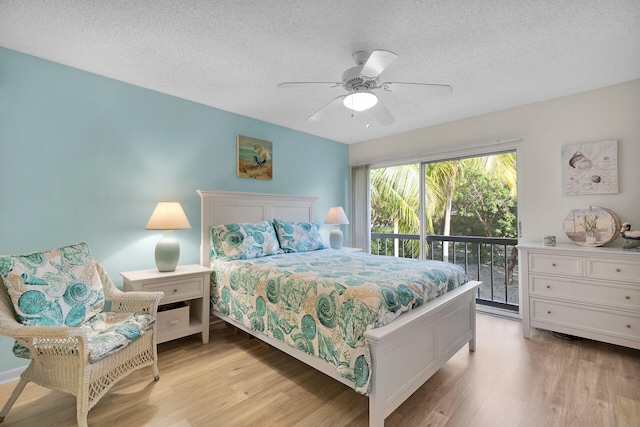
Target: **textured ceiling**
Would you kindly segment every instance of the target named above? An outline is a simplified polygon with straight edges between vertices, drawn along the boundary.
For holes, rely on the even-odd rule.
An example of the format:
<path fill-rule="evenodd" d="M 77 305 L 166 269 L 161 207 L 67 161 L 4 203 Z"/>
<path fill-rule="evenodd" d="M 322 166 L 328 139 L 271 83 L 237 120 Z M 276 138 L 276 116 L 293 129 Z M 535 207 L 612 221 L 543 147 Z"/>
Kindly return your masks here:
<path fill-rule="evenodd" d="M 0 0 L 0 46 L 122 81 L 272 123 L 346 143 L 358 142 L 640 78 L 640 0 L 396 0 L 382 1 L 326 0 L 230 1 L 185 0 Z M 305 119 L 344 90 L 340 88 L 280 89 L 275 85 L 284 81 L 339 81 L 344 70 L 354 65 L 351 55 L 354 51 L 383 49 L 395 52 L 399 57 L 382 73 L 382 80 L 450 84 L 454 93 L 446 98 L 421 99 L 413 93 L 383 93 L 379 96 L 397 120 L 392 126 L 380 126 L 363 112 L 352 116 L 342 105 L 328 112 L 320 122 L 310 122 Z"/>

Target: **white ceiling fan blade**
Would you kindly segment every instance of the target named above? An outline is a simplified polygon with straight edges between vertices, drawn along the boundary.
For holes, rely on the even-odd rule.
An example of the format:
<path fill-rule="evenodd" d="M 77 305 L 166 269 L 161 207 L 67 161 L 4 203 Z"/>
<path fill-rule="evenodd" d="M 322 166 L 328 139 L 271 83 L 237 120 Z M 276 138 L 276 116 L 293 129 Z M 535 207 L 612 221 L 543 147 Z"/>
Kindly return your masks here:
<path fill-rule="evenodd" d="M 395 121 L 395 119 L 391 113 L 386 107 L 379 97 L 376 105 L 367 111 L 382 125 L 385 126 L 393 124 Z"/>
<path fill-rule="evenodd" d="M 302 86 L 306 86 L 310 87 L 314 86 L 319 87 L 339 87 L 343 84 L 339 82 L 284 82 L 277 85 L 278 88 L 298 88 Z"/>
<path fill-rule="evenodd" d="M 394 53 L 389 51 L 381 50 L 373 50 L 370 55 L 363 67 L 360 73 L 363 76 L 373 79 L 379 76 L 383 72 L 385 68 L 393 62 L 398 56 Z"/>
<path fill-rule="evenodd" d="M 409 92 L 414 93 L 419 92 L 422 96 L 434 97 L 449 96 L 452 92 L 452 87 L 448 85 L 436 84 L 418 83 L 396 82 L 384 82 L 379 87 L 388 92 Z"/>
<path fill-rule="evenodd" d="M 306 119 L 312 121 L 319 121 L 323 116 L 325 111 L 332 105 L 338 103 L 342 103 L 342 101 L 346 96 L 347 95 L 342 95 L 333 99 L 319 109 Z"/>

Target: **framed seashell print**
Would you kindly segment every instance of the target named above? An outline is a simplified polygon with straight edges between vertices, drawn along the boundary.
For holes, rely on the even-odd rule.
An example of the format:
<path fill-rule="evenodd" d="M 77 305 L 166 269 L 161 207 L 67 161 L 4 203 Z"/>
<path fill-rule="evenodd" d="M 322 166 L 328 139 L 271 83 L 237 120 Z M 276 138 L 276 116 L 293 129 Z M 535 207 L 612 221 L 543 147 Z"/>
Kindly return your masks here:
<path fill-rule="evenodd" d="M 562 163 L 563 195 L 610 194 L 618 194 L 618 188 L 617 139 L 583 144 L 566 145 L 562 147 Z"/>
<path fill-rule="evenodd" d="M 614 212 L 605 208 L 595 206 L 591 206 L 587 208 L 573 209 L 564 217 L 563 228 L 567 236 L 575 243 L 582 246 L 604 246 L 614 241 L 618 236 L 621 230 L 622 225 L 619 216 Z"/>

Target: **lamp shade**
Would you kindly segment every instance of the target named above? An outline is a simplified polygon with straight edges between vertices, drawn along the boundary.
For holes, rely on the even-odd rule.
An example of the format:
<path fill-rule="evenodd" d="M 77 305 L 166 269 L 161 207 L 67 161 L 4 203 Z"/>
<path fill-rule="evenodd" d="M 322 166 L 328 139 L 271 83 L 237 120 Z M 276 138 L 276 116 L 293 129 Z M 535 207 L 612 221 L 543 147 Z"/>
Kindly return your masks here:
<path fill-rule="evenodd" d="M 341 206 L 337 206 L 335 207 L 331 207 L 325 220 L 325 224 L 349 224 L 346 214 Z"/>
<path fill-rule="evenodd" d="M 148 230 L 170 230 L 191 229 L 191 226 L 179 202 L 171 201 L 160 201 L 157 205 L 145 228 Z"/>
<path fill-rule="evenodd" d="M 377 104 L 378 100 L 377 96 L 370 92 L 364 91 L 360 91 L 349 94 L 345 97 L 343 101 L 344 106 L 352 110 L 360 112 L 371 108 Z"/>

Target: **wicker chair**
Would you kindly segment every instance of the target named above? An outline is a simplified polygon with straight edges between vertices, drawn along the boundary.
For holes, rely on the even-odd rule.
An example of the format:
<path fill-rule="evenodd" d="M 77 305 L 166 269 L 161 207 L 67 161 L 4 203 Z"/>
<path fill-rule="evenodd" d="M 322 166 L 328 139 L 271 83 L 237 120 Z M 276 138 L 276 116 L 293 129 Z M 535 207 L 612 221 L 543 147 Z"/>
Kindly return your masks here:
<path fill-rule="evenodd" d="M 89 359 L 89 353 L 86 334 L 80 328 L 64 326 L 25 326 L 17 321 L 16 313 L 6 288 L 0 275 L 0 334 L 11 337 L 19 344 L 30 351 L 31 362 L 21 375 L 20 380 L 0 414 L 1 423 L 29 381 L 48 388 L 62 391 L 76 396 L 77 404 L 77 421 L 79 426 L 87 426 L 87 416 L 89 411 L 108 391 L 115 383 L 130 373 L 146 366 L 151 366 L 155 380 L 159 380 L 155 326 L 127 345 L 92 363 Z M 96 263 L 96 268 L 103 286 L 105 301 L 111 301 L 111 312 L 131 313 L 144 312 L 156 317 L 158 304 L 163 295 L 163 292 L 122 292 L 113 283 L 102 266 Z"/>

